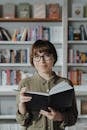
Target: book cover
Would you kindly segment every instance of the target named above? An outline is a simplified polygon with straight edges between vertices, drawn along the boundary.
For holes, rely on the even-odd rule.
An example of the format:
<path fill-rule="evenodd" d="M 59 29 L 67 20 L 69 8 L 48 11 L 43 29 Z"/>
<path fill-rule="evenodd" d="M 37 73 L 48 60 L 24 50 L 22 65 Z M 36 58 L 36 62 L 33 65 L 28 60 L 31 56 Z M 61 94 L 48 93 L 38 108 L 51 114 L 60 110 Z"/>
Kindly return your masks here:
<path fill-rule="evenodd" d="M 24 29 L 21 36 L 20 41 L 26 41 L 27 39 L 28 30 L 25 28 Z"/>
<path fill-rule="evenodd" d="M 33 18 L 46 18 L 46 7 L 45 3 L 44 3 L 40 2 L 42 3 L 37 3 L 33 4 L 32 9 L 33 7 Z"/>
<path fill-rule="evenodd" d="M 69 79 L 72 81 L 73 85 L 79 85 L 80 79 L 79 81 L 80 77 L 80 73 L 78 69 L 72 69 L 74 70 L 70 70 L 69 75 Z"/>
<path fill-rule="evenodd" d="M 72 5 L 72 17 L 80 17 L 78 18 L 83 17 L 83 6 L 80 2 L 79 4 L 77 3 L 78 4 L 74 3 Z"/>
<path fill-rule="evenodd" d="M 49 92 L 49 93 L 33 92 L 26 92 L 25 95 L 27 96 L 31 96 L 32 98 L 32 100 L 26 103 L 27 109 L 29 110 L 33 109 L 31 110 L 38 110 L 43 109 L 47 110 L 48 107 L 51 107 L 55 110 L 60 110 L 58 109 L 63 110 L 64 110 L 71 107 L 72 103 L 73 96 L 74 92 L 73 90 L 74 90 L 72 86 L 71 86 L 66 82 L 64 81 L 60 83 L 53 87 Z"/>
<path fill-rule="evenodd" d="M 58 59 L 55 65 L 62 65 L 63 64 L 62 60 L 63 62 L 63 53 L 62 48 L 58 48 L 56 49 L 57 51 Z"/>
<path fill-rule="evenodd" d="M 46 40 L 50 40 L 50 28 L 48 27 L 43 27 L 43 32 L 42 30 L 43 35 L 42 33 L 42 39 Z"/>
<path fill-rule="evenodd" d="M 17 17 L 20 18 L 30 18 L 31 14 L 31 5 L 29 3 L 23 2 L 24 3 L 19 3 L 17 6 Z"/>
<path fill-rule="evenodd" d="M 81 75 L 81 85 L 87 85 L 87 72 L 82 72 Z"/>
<path fill-rule="evenodd" d="M 2 12 L 3 8 L 3 5 L 0 4 L 0 18 L 1 18 L 3 14 L 3 10 Z"/>
<path fill-rule="evenodd" d="M 60 18 L 60 14 L 59 5 L 58 3 L 51 3 L 47 5 L 47 18 L 56 19 Z"/>
<path fill-rule="evenodd" d="M 15 18 L 15 8 L 16 8 L 14 3 L 12 3 L 8 2 L 10 3 L 5 3 L 3 6 L 3 17 L 6 18 Z"/>
<path fill-rule="evenodd" d="M 86 4 L 83 8 L 84 12 L 84 17 L 87 17 L 87 6 Z"/>
<path fill-rule="evenodd" d="M 50 26 L 50 41 L 54 43 L 62 43 L 63 41 L 63 28 L 59 26 Z"/>
<path fill-rule="evenodd" d="M 2 27 L 0 27 L 0 40 L 9 41 L 11 40 L 11 36 L 8 30 Z"/>
<path fill-rule="evenodd" d="M 87 114 L 87 100 L 81 100 L 81 114 Z"/>

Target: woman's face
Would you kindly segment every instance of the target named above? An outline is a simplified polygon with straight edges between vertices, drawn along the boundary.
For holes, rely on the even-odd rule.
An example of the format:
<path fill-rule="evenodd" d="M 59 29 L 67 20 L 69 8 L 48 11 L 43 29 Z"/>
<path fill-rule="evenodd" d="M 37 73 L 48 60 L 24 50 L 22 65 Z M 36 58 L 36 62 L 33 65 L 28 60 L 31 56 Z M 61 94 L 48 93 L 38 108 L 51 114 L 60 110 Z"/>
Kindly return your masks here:
<path fill-rule="evenodd" d="M 33 58 L 33 62 L 34 66 L 39 73 L 50 73 L 52 70 L 52 68 L 54 64 L 54 59 L 52 54 L 50 54 L 43 52 L 42 53 L 38 52 L 37 55 L 36 54 Z"/>

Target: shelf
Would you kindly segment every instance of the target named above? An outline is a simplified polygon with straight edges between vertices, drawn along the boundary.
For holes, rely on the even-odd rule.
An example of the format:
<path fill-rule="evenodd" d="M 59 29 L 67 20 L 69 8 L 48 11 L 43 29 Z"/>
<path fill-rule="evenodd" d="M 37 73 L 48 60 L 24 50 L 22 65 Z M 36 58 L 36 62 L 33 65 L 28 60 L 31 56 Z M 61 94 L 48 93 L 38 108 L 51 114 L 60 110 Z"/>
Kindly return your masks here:
<path fill-rule="evenodd" d="M 87 17 L 83 18 L 71 17 L 67 19 L 69 20 L 67 21 L 69 21 L 73 22 L 71 21 L 75 22 L 73 21 L 77 22 L 75 21 L 80 22 L 87 22 Z"/>
<path fill-rule="evenodd" d="M 8 67 L 6 66 L 13 67 L 30 67 L 30 63 L 0 63 L 0 66 L 3 67 Z"/>
<path fill-rule="evenodd" d="M 41 18 L 0 18 L 0 22 L 62 22 L 62 21 L 61 17 L 60 19 L 55 19 Z"/>
<path fill-rule="evenodd" d="M 4 119 L 5 121 L 6 119 L 13 120 L 11 119 L 15 120 L 16 119 L 16 115 L 0 115 L 0 120 Z"/>
<path fill-rule="evenodd" d="M 36 42 L 34 41 L 0 41 L 0 45 L 4 44 L 5 45 L 32 45 L 32 43 Z"/>
<path fill-rule="evenodd" d="M 87 67 L 87 63 L 68 63 L 68 66 L 75 67 Z"/>
<path fill-rule="evenodd" d="M 75 41 L 77 40 L 71 40 L 73 41 L 68 41 L 68 44 L 72 45 L 74 44 L 78 45 L 81 44 L 84 45 L 82 44 L 87 44 L 87 40 L 81 41 L 82 40 Z"/>
<path fill-rule="evenodd" d="M 80 115 L 79 114 L 78 119 L 87 119 L 87 115 Z"/>
<path fill-rule="evenodd" d="M 10 45 L 8 46 L 13 45 L 26 45 L 24 46 L 28 45 L 32 45 L 35 41 L 0 41 L 0 45 Z M 62 42 L 52 42 L 56 45 L 62 45 Z"/>
<path fill-rule="evenodd" d="M 31 67 L 30 63 L 0 63 L 0 67 L 9 67 L 7 66 L 12 67 Z M 63 65 L 59 63 L 60 64 L 55 64 L 55 67 L 61 67 Z"/>
<path fill-rule="evenodd" d="M 4 86 L 0 85 L 0 96 L 4 96 L 2 95 L 7 96 L 7 95 L 12 96 L 16 96 L 17 92 L 16 89 L 19 87 L 16 85 L 8 85 Z"/>
<path fill-rule="evenodd" d="M 74 87 L 76 96 L 87 96 L 87 85 L 75 85 Z"/>

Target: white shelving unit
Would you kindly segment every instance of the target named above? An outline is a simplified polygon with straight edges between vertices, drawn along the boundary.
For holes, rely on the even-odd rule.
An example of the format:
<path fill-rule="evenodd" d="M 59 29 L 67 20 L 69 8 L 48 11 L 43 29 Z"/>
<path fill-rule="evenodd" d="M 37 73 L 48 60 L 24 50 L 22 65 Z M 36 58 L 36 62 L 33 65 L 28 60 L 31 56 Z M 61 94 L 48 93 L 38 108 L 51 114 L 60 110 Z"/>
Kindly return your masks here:
<path fill-rule="evenodd" d="M 68 73 L 69 71 L 74 70 L 79 70 L 79 72 L 87 72 L 87 62 L 81 63 L 82 62 L 78 62 L 81 60 L 79 58 L 79 61 L 76 61 L 73 60 L 75 57 L 76 56 L 75 53 L 74 53 L 74 57 L 72 54 L 73 54 L 72 52 L 75 52 L 75 51 L 79 50 L 79 52 L 87 52 L 87 39 L 83 40 L 76 40 L 71 38 L 70 40 L 68 34 L 67 41 L 67 60 L 68 58 L 67 67 L 67 74 L 70 78 L 70 73 Z M 86 130 L 87 128 L 87 114 L 85 111 L 85 114 L 82 113 L 82 109 L 83 109 L 86 111 L 86 105 L 84 109 L 81 101 L 86 102 L 87 100 L 87 84 L 83 84 L 80 82 L 74 85 L 75 86 L 75 90 L 77 102 L 78 112 L 78 120 L 76 124 L 74 124 L 76 125 L 68 128 L 66 129 L 71 130 Z M 80 4 L 80 2 L 83 7 L 83 11 L 84 9 L 84 7 L 87 3 L 87 1 L 85 0 L 81 1 L 77 0 L 73 0 L 69 1 L 67 0 L 67 22 L 66 27 L 67 25 L 67 31 L 69 35 L 69 27 L 70 26 L 74 27 L 73 28 L 73 32 L 75 32 L 75 30 L 79 30 L 80 29 L 80 25 L 84 25 L 86 31 L 87 27 L 86 29 L 87 21 L 87 17 L 73 17 L 72 14 L 73 8 L 72 10 L 72 5 L 75 4 Z M 73 59 L 69 61 L 69 56 L 73 57 L 74 58 Z M 72 49 L 70 50 L 71 52 L 72 53 L 69 53 L 69 49 Z M 81 81 L 81 78 L 83 77 L 80 77 L 79 81 Z M 75 77 L 75 75 L 71 75 L 74 77 Z M 73 36 L 75 36 L 74 33 Z M 86 32 L 87 34 L 87 31 Z"/>
<path fill-rule="evenodd" d="M 0 18 L 0 26 L 1 26 L 9 30 L 12 35 L 15 28 L 25 27 L 23 28 L 29 28 L 29 26 L 33 26 L 42 25 L 47 27 L 52 26 L 57 26 L 62 27 L 62 37 L 63 37 L 61 42 L 53 42 L 56 48 L 59 49 L 60 47 L 62 54 L 62 60 L 61 62 L 56 64 L 54 68 L 54 69 L 57 73 L 61 71 L 61 75 L 66 78 L 68 74 L 68 70 L 72 69 L 77 69 L 77 68 L 84 71 L 87 71 L 87 63 L 71 63 L 67 62 L 68 53 L 68 49 L 69 47 L 76 50 L 77 49 L 79 49 L 81 51 L 87 51 L 87 40 L 68 40 L 68 25 L 70 24 L 76 27 L 77 28 L 82 24 L 84 24 L 86 26 L 87 21 L 87 17 L 79 18 L 72 17 L 71 13 L 72 9 L 72 4 L 75 3 L 79 3 L 79 0 L 53 0 L 55 1 L 51 0 L 45 1 L 47 0 L 42 0 L 42 2 L 51 3 L 51 2 L 54 3 L 58 2 L 62 7 L 62 20 L 42 19 L 17 19 L 19 18 L 13 19 L 6 19 Z M 81 127 L 81 130 L 86 130 L 87 128 L 87 114 L 84 115 L 83 113 L 81 116 L 81 100 L 86 100 L 87 96 L 87 90 L 86 92 L 87 85 L 75 85 L 75 89 L 77 101 L 79 115 L 78 116 L 78 121 L 75 126 L 70 127 L 68 128 L 67 126 L 66 130 L 79 130 Z M 18 86 L 14 85 L 0 85 L 0 107 L 0 109 L 3 104 L 1 104 L 2 101 L 6 101 L 6 97 L 7 98 L 7 102 L 9 105 L 9 101 L 11 100 L 15 101 L 12 103 L 16 104 L 15 103 L 16 92 L 12 89 Z M 0 41 L 0 49 L 29 49 L 34 41 Z M 31 74 L 32 72 L 33 74 L 34 70 L 30 65 L 29 60 L 29 58 L 27 63 L 0 63 L 0 71 L 7 68 L 16 70 L 19 69 L 26 71 Z M 0 125 L 2 125 L 2 121 L 3 122 L 5 126 L 7 119 L 9 123 L 12 122 L 10 123 L 16 124 L 15 114 L 17 113 L 13 112 L 13 114 L 8 114 L 8 112 L 4 114 L 2 113 L 1 108 L 0 111 Z M 19 0 L 17 1 L 12 0 L 10 1 L 14 3 L 17 4 L 21 2 L 23 2 L 23 0 Z M 39 2 L 41 0 L 37 0 L 29 1 L 31 0 L 26 0 L 26 2 L 33 3 L 38 1 Z M 9 0 L 1 0 L 0 3 L 1 4 L 8 2 L 9 2 Z M 87 4 L 86 0 L 82 0 L 82 4 Z M 13 130 L 12 128 L 11 130 Z M 29 52 L 28 53 L 29 55 Z"/>
<path fill-rule="evenodd" d="M 13 19 L 8 19 L 0 18 L 0 26 L 6 28 L 12 35 L 14 31 L 14 29 L 18 28 L 19 29 L 24 28 L 28 28 L 34 26 L 42 25 L 43 26 L 50 27 L 55 26 L 62 27 L 62 37 L 60 42 L 58 42 L 52 41 L 57 49 L 61 49 L 62 59 L 63 60 L 59 62 L 61 63 L 57 63 L 54 68 L 54 69 L 57 73 L 61 71 L 61 75 L 65 77 L 66 77 L 66 58 L 64 50 L 66 49 L 66 45 L 65 43 L 66 41 L 65 32 L 64 32 L 66 29 L 65 25 L 66 19 L 65 20 L 66 15 L 66 11 L 65 4 L 68 4 L 63 0 L 51 0 L 45 1 L 47 0 L 42 0 L 42 2 L 44 2 L 47 4 L 52 2 L 53 3 L 59 3 L 62 8 L 62 21 L 61 19 L 57 20 L 49 19 L 34 19 L 30 18 L 22 19 L 17 18 Z M 18 86 L 16 85 L 4 85 L 0 84 L 0 128 L 4 129 L 4 127 L 9 130 L 9 129 L 10 128 L 10 130 L 14 130 L 15 129 L 19 130 L 18 124 L 16 128 L 16 104 L 16 93 L 13 89 Z M 27 56 L 28 54 L 28 59 L 27 63 L 0 63 L 0 72 L 5 69 L 5 70 L 8 69 L 16 70 L 19 69 L 27 72 L 31 74 L 32 73 L 34 73 L 34 69 L 31 66 L 29 62 L 29 50 L 31 46 L 34 41 L 0 41 L 0 49 L 27 49 L 28 51 Z M 3 4 L 7 2 L 13 2 L 14 4 L 18 4 L 21 2 L 25 2 L 22 0 L 16 0 L 18 1 L 10 0 L 12 1 L 6 0 L 1 0 L 0 3 L 1 4 Z M 24 1 L 27 2 L 31 4 L 33 4 L 36 2 L 41 2 L 40 0 L 36 0 L 30 1 L 32 0 L 28 0 Z M 13 123 L 14 129 L 12 126 Z M 4 109 L 1 108 L 3 107 Z M 61 58 L 59 59 L 61 60 Z M 7 108 L 6 106 L 7 104 Z M 7 123 L 8 121 L 8 125 Z M 13 111 L 10 111 L 11 110 Z"/>

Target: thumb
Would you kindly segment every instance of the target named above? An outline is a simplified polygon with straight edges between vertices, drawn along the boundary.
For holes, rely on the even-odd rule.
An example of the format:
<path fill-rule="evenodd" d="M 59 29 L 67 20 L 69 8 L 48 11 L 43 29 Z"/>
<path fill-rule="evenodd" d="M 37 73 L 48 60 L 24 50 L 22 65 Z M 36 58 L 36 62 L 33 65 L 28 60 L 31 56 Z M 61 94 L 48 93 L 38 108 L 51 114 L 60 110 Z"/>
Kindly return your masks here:
<path fill-rule="evenodd" d="M 50 107 L 48 107 L 48 110 L 51 112 L 54 110 Z"/>

